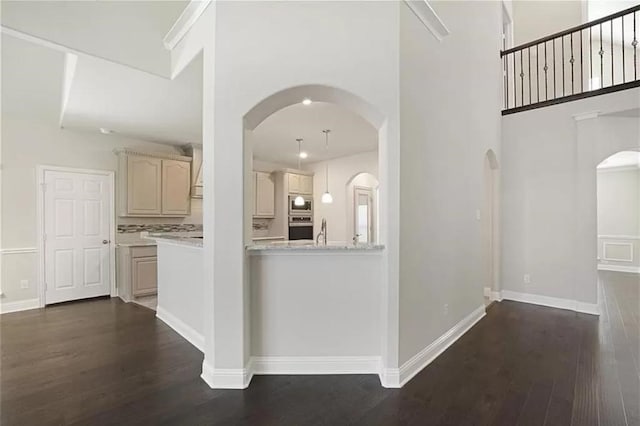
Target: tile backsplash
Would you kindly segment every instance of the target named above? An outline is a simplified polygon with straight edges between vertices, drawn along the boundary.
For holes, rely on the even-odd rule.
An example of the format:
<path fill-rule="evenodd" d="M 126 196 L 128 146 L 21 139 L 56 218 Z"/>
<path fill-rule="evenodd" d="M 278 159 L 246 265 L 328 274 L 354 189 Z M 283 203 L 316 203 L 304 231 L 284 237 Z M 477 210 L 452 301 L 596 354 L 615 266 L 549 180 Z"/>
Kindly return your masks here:
<path fill-rule="evenodd" d="M 143 231 L 150 232 L 177 232 L 198 231 L 202 231 L 203 228 L 201 224 L 131 224 L 125 225 L 119 224 L 117 228 L 117 233 L 138 233 Z"/>

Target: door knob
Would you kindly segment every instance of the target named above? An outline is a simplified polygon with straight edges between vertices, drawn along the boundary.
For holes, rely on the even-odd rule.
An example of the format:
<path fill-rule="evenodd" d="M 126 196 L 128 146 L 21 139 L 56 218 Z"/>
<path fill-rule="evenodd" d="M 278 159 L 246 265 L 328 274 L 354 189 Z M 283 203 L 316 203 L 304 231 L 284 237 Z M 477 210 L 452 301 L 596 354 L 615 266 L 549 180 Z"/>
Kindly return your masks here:
<path fill-rule="evenodd" d="M 105 240 L 102 241 L 103 244 L 107 244 L 111 241 L 105 239 Z"/>

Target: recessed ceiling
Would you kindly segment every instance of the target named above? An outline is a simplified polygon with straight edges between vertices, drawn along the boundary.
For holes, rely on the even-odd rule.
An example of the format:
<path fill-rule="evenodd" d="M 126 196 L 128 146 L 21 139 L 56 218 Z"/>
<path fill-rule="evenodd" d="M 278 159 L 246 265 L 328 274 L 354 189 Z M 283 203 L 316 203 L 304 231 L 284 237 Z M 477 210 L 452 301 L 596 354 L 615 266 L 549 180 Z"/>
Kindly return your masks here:
<path fill-rule="evenodd" d="M 184 0 L 176 1 L 14 1 L 2 0 L 0 4 L 2 26 L 61 45 L 78 51 L 167 77 L 171 74 L 171 53 L 164 48 L 163 39 L 189 2 Z"/>
<path fill-rule="evenodd" d="M 254 143 L 253 150 L 255 160 L 273 162 L 296 168 L 298 160 L 298 149 L 296 138 L 303 138 L 302 150 L 308 153 L 308 158 L 301 160 L 303 164 L 316 162 L 366 152 L 375 151 L 378 147 L 378 131 L 362 117 L 339 105 L 322 102 L 314 102 L 307 106 L 301 103 L 287 107 L 271 115 L 255 128 L 252 139 Z M 329 144 L 329 152 L 325 148 L 325 136 L 322 132 L 323 129 L 330 129 Z"/>
<path fill-rule="evenodd" d="M 602 169 L 624 167 L 631 167 L 635 166 L 640 168 L 640 152 L 636 151 L 621 151 L 609 157 L 602 162 L 598 165 L 598 169 Z"/>
<path fill-rule="evenodd" d="M 67 128 L 94 130 L 105 128 L 129 136 L 157 142 L 179 145 L 202 142 L 202 56 L 198 55 L 174 81 L 124 66 L 91 57 L 79 56 L 62 124 Z"/>

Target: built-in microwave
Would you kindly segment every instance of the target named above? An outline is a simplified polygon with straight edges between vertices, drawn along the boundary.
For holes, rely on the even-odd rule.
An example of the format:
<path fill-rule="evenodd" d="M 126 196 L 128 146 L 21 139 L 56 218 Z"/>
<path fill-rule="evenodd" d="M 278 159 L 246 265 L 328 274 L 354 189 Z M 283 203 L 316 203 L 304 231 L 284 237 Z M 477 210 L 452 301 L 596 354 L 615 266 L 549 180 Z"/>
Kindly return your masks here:
<path fill-rule="evenodd" d="M 298 196 L 293 195 L 289 195 L 289 216 L 313 215 L 313 200 L 311 196 L 303 196 L 305 202 L 301 205 L 295 205 L 295 198 Z"/>

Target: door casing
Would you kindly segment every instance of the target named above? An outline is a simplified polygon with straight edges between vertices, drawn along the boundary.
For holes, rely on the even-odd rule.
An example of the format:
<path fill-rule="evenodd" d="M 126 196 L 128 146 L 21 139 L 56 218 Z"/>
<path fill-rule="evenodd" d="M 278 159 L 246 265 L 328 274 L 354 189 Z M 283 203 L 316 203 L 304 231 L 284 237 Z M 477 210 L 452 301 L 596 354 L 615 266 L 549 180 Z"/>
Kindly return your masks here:
<path fill-rule="evenodd" d="M 44 193 L 45 173 L 49 171 L 90 174 L 108 177 L 111 183 L 111 192 L 109 197 L 110 227 L 109 234 L 111 243 L 109 244 L 110 296 L 115 298 L 117 294 L 115 270 L 115 176 L 114 171 L 107 170 L 85 169 L 66 167 L 43 165 L 36 166 L 37 180 L 37 186 L 36 190 L 37 196 L 37 212 L 36 216 L 37 222 L 37 236 L 38 259 L 37 290 L 39 302 L 39 307 L 45 307 L 46 301 L 46 289 L 44 281 L 45 273 L 44 221 Z"/>

